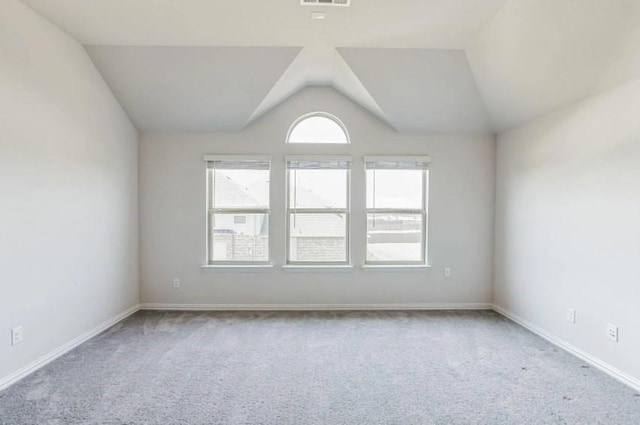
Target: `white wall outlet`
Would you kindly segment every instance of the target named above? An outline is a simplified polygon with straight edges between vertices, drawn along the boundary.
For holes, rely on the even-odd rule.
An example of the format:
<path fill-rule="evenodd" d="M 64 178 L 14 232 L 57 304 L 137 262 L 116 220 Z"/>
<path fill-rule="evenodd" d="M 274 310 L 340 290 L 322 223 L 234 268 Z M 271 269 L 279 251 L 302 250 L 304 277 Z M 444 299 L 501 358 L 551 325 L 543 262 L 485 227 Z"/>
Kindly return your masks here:
<path fill-rule="evenodd" d="M 176 289 L 181 287 L 181 283 L 179 278 L 174 278 L 173 281 L 173 288 L 177 288 Z"/>
<path fill-rule="evenodd" d="M 444 268 L 444 276 L 447 278 L 451 277 L 451 268 L 447 267 L 448 268 Z"/>
<path fill-rule="evenodd" d="M 567 319 L 569 323 L 575 324 L 576 322 L 576 310 L 574 309 L 569 308 L 568 310 L 567 308 Z"/>
<path fill-rule="evenodd" d="M 618 342 L 618 328 L 616 325 L 612 324 L 608 324 L 607 332 L 608 338 L 616 342 Z"/>
<path fill-rule="evenodd" d="M 11 345 L 14 346 L 23 342 L 24 338 L 24 330 L 22 326 L 19 326 L 12 329 L 11 330 Z"/>

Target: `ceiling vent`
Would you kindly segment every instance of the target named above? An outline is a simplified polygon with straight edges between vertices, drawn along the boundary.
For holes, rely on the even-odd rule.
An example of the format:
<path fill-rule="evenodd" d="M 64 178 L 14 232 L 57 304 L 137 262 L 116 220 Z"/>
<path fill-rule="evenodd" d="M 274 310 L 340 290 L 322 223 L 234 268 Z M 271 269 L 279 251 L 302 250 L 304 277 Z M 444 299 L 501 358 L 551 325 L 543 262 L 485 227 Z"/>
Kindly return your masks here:
<path fill-rule="evenodd" d="M 349 7 L 352 0 L 301 0 L 301 5 L 318 6 L 332 6 Z"/>

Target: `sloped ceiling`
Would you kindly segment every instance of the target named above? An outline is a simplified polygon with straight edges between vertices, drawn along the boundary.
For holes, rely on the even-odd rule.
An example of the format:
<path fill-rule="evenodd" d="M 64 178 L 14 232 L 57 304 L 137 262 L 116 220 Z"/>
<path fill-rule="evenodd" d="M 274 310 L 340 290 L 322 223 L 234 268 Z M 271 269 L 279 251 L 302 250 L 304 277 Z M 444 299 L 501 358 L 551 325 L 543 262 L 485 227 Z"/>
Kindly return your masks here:
<path fill-rule="evenodd" d="M 255 0 L 233 1 L 189 0 L 22 0 L 84 43 L 97 67 L 140 130 L 218 131 L 242 128 L 306 86 L 330 86 L 399 131 L 440 132 L 498 132 L 523 123 L 640 75 L 640 0 L 352 0 L 352 8 L 301 6 L 298 0 Z M 318 22 L 308 18 L 311 11 L 325 11 L 326 19 Z"/>
<path fill-rule="evenodd" d="M 304 48 L 274 86 L 253 114 L 250 121 L 258 118 L 288 98 L 302 89 L 309 86 L 328 86 L 332 87 L 374 115 L 391 125 L 386 115 L 336 49 L 325 45 L 312 45 Z"/>
<path fill-rule="evenodd" d="M 298 0 L 22 0 L 33 8 L 66 30 L 83 44 L 98 45 L 181 46 L 307 46 L 321 41 L 328 46 L 462 49 L 484 22 L 493 16 L 506 0 L 352 0 L 352 7 L 301 6 Z M 326 11 L 327 20 L 313 21 L 309 19 L 310 11 Z"/>
<path fill-rule="evenodd" d="M 482 29 L 466 49 L 470 63 L 496 132 L 510 128 L 621 83 L 640 76 L 640 0 L 511 0 Z"/>
<path fill-rule="evenodd" d="M 173 130 L 196 131 L 236 130 L 245 126 L 251 115 L 292 61 L 300 49 L 288 47 L 239 48 L 221 47 L 150 47 L 114 46 L 87 46 L 87 51 L 120 102 L 140 131 L 169 131 Z"/>
<path fill-rule="evenodd" d="M 483 103 L 470 70 L 464 51 L 460 50 L 414 49 L 377 49 L 343 48 L 338 50 L 374 98 L 386 113 L 389 121 L 397 128 L 403 131 L 482 133 L 491 131 L 484 109 Z"/>

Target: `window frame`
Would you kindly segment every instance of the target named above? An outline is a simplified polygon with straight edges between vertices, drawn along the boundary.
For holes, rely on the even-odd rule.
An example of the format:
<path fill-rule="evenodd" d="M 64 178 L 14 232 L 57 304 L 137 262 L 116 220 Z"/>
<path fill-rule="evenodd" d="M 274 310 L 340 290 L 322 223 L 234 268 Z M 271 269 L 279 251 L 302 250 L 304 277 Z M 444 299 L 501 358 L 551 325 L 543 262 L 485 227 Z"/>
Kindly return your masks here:
<path fill-rule="evenodd" d="M 205 155 L 203 159 L 206 165 L 206 235 L 205 264 L 208 267 L 251 266 L 271 266 L 272 252 L 271 218 L 272 156 L 263 155 Z M 215 228 L 214 217 L 216 214 L 245 215 L 265 214 L 269 225 L 269 229 L 267 233 L 267 249 L 268 251 L 267 260 L 262 261 L 232 260 L 216 260 L 212 259 L 214 239 L 213 229 Z M 214 202 L 215 178 L 214 180 L 215 167 L 210 166 L 209 164 L 218 161 L 251 162 L 266 162 L 269 164 L 268 173 L 269 177 L 268 194 L 268 204 L 267 208 L 261 207 L 215 207 Z"/>
<path fill-rule="evenodd" d="M 320 155 L 318 156 L 285 156 L 285 188 L 286 192 L 285 199 L 286 204 L 285 207 L 285 265 L 289 267 L 322 267 L 351 266 L 351 176 L 353 160 L 351 156 L 334 156 Z M 289 161 L 330 161 L 335 160 L 342 161 L 346 161 L 350 164 L 346 170 L 346 208 L 291 208 L 290 172 Z M 345 261 L 293 261 L 290 259 L 291 249 L 291 215 L 294 214 L 344 214 L 346 222 L 345 225 Z"/>
<path fill-rule="evenodd" d="M 351 141 L 349 133 L 344 123 L 336 116 L 330 113 L 322 111 L 317 111 L 313 112 L 307 113 L 297 118 L 290 126 L 287 132 L 286 139 L 286 144 L 299 145 L 332 145 L 330 146 L 339 145 L 350 145 Z M 321 117 L 329 119 L 336 123 L 342 130 L 345 136 L 346 142 L 333 142 L 329 143 L 315 142 L 297 143 L 299 142 L 291 142 L 291 136 L 296 127 L 304 121 L 314 117 Z"/>
<path fill-rule="evenodd" d="M 427 164 L 422 170 L 422 200 L 420 209 L 410 208 L 370 208 L 365 199 L 365 233 L 364 256 L 364 267 L 405 266 L 426 266 L 429 264 L 428 259 L 428 242 L 427 237 L 428 233 L 429 201 L 428 203 L 429 191 L 429 165 L 431 160 L 431 156 L 422 155 L 418 156 L 364 156 L 365 184 L 365 195 L 368 191 L 369 180 L 367 171 L 377 169 L 367 167 L 367 163 L 372 162 L 401 162 L 405 161 L 416 162 L 423 162 Z M 368 218 L 370 214 L 406 214 L 421 215 L 421 259 L 414 261 L 410 260 L 382 261 L 374 261 L 368 260 L 368 248 L 369 244 L 368 237 L 369 233 L 368 224 Z M 397 170 L 407 170 L 411 168 L 397 168 Z"/>

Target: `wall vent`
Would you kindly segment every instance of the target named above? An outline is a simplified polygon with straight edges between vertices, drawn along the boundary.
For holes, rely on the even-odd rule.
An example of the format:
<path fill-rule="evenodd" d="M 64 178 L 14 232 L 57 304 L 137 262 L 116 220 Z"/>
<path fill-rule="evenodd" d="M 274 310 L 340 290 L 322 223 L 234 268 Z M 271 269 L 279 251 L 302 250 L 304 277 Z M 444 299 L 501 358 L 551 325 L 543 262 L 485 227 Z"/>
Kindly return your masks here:
<path fill-rule="evenodd" d="M 349 7 L 351 3 L 351 0 L 301 0 L 301 5 L 318 6 L 334 6 Z"/>

